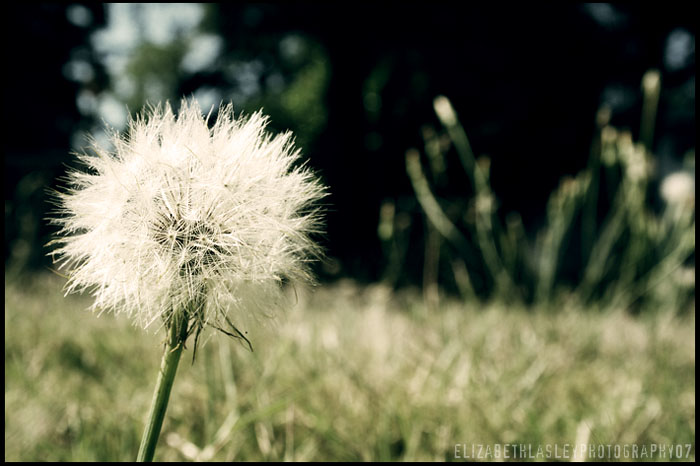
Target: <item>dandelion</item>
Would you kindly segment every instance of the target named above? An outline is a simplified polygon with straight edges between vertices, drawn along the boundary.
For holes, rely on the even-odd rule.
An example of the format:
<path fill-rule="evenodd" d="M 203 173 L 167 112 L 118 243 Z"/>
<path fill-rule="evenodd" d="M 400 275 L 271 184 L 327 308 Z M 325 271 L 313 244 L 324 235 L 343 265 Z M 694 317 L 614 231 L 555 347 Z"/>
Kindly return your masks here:
<path fill-rule="evenodd" d="M 308 263 L 319 256 L 319 249 L 310 236 L 320 231 L 319 202 L 326 190 L 310 170 L 299 162 L 300 151 L 294 148 L 291 132 L 273 136 L 266 132 L 267 118 L 259 112 L 245 118 L 235 118 L 231 105 L 222 106 L 211 129 L 196 102 L 183 100 L 177 117 L 168 104 L 152 108 L 129 123 L 128 135 L 111 134 L 112 150 L 94 147 L 96 155 L 78 155 L 86 169 L 70 172 L 65 191 L 57 194 L 58 215 L 50 221 L 60 226 L 54 254 L 58 267 L 69 271 L 66 293 L 90 290 L 94 298 L 93 309 L 128 315 L 139 327 L 164 330 L 167 336 L 161 369 L 138 459 L 151 461 L 181 353 L 188 337 L 194 336 L 193 357 L 201 331 L 209 327 L 248 341 L 237 325 L 251 317 L 266 315 L 280 304 L 283 283 L 311 280 Z"/>
<path fill-rule="evenodd" d="M 687 205 L 692 205 L 694 200 L 695 186 L 694 176 L 684 171 L 677 171 L 666 176 L 663 180 L 660 187 L 660 193 L 666 204 L 673 207 Z"/>

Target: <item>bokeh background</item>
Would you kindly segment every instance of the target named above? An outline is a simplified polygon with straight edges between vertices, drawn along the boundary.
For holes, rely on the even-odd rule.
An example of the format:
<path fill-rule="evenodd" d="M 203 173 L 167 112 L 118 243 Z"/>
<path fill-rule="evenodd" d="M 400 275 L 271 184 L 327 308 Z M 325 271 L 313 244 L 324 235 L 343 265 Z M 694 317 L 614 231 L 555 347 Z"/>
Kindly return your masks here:
<path fill-rule="evenodd" d="M 175 460 L 384 460 L 455 460 L 455 443 L 690 443 L 694 446 L 695 158 L 695 19 L 690 4 L 528 4 L 461 6 L 446 3 L 357 5 L 329 3 L 129 4 L 13 2 L 4 8 L 5 339 L 5 460 L 129 460 L 135 455 L 159 357 L 156 342 L 120 320 L 75 313 L 89 305 L 89 297 L 61 297 L 62 278 L 49 272 L 49 193 L 92 137 L 103 143 L 105 126 L 121 131 L 145 104 L 194 97 L 205 110 L 230 101 L 243 114 L 263 108 L 274 131 L 292 130 L 305 159 L 330 188 L 323 245 L 328 258 L 314 266 L 321 285 L 314 296 L 298 289 L 297 306 L 277 333 L 258 336 L 256 353 L 249 353 L 220 338 L 205 346 L 200 363 L 181 371 L 156 458 Z"/>
<path fill-rule="evenodd" d="M 124 130 L 128 113 L 136 114 L 146 102 L 169 100 L 176 106 L 182 96 L 195 96 L 206 109 L 230 100 L 241 113 L 263 109 L 271 116 L 273 130 L 292 130 L 305 155 L 331 189 L 325 244 L 330 260 L 318 270 L 324 278 L 350 277 L 368 281 L 384 278 L 389 260 L 377 233 L 382 203 L 392 201 L 410 232 L 410 249 L 419 250 L 423 235 L 422 216 L 405 169 L 404 154 L 409 147 L 423 147 L 422 133 L 429 127 L 440 127 L 431 105 L 435 96 L 446 95 L 452 102 L 477 154 L 491 157 L 491 184 L 499 201 L 501 214 L 520 212 L 527 231 L 534 231 L 543 222 L 547 200 L 563 175 L 574 175 L 586 166 L 596 129 L 596 112 L 605 104 L 611 109 L 611 124 L 639 134 L 642 103 L 641 78 L 648 69 L 660 69 L 663 84 L 652 148 L 658 159 L 655 181 L 682 167 L 684 158 L 695 146 L 695 27 L 689 7 L 658 8 L 639 5 L 565 5 L 456 8 L 448 5 L 364 6 L 239 4 L 235 5 L 113 5 L 67 4 L 10 5 L 6 15 L 6 70 L 4 95 L 8 110 L 5 120 L 5 261 L 23 269 L 49 265 L 44 247 L 51 233 L 43 220 L 47 212 L 46 193 L 72 160 L 70 152 L 85 149 L 89 133 L 100 139 L 105 123 Z M 409 266 L 402 269 L 399 285 L 421 280 L 421 257 L 408 255 Z M 453 192 L 469 193 L 457 175 L 451 180 Z M 459 166 L 448 166 L 451 173 L 459 172 Z"/>

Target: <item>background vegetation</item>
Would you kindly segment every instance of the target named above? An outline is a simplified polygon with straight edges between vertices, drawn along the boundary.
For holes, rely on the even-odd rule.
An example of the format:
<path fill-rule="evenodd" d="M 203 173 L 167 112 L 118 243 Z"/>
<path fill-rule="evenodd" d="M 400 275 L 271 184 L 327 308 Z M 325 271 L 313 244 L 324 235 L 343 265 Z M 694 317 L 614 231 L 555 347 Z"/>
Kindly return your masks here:
<path fill-rule="evenodd" d="M 330 259 L 317 270 L 327 280 L 345 276 L 368 282 L 387 278 L 397 286 L 423 283 L 424 254 L 402 254 L 405 261 L 398 269 L 378 232 L 379 219 L 393 207 L 398 225 L 407 239 L 400 250 L 422 251 L 427 237 L 423 213 L 405 170 L 405 153 L 410 147 L 423 148 L 425 136 L 442 128 L 433 110 L 433 99 L 442 94 L 450 99 L 470 140 L 475 157 L 489 156 L 489 180 L 502 222 L 517 213 L 531 241 L 546 221 L 547 201 L 565 175 L 573 177 L 587 167 L 597 132 L 596 113 L 607 107 L 610 126 L 631 131 L 633 141 L 644 142 L 655 156 L 649 186 L 651 206 L 659 206 L 658 185 L 667 174 L 683 169 L 695 172 L 684 160 L 694 160 L 695 135 L 694 52 L 695 26 L 684 6 L 660 9 L 651 6 L 598 4 L 549 6 L 476 7 L 466 10 L 447 5 L 369 6 L 340 10 L 333 5 L 217 4 L 196 5 L 45 4 L 9 6 L 6 32 L 13 46 L 5 49 L 10 64 L 4 96 L 11 111 L 6 119 L 5 168 L 5 261 L 22 270 L 50 265 L 43 247 L 51 233 L 43 220 L 47 210 L 45 188 L 52 187 L 71 161 L 70 151 L 84 149 L 88 132 L 100 138 L 105 122 L 123 130 L 128 111 L 135 114 L 145 103 L 194 95 L 205 108 L 229 100 L 242 113 L 264 108 L 271 117 L 273 130 L 291 129 L 309 161 L 331 188 L 326 243 Z M 448 149 L 443 162 L 448 176 L 437 195 L 470 200 L 476 194 L 453 149 Z M 649 142 L 640 139 L 643 109 L 642 76 L 650 69 L 660 70 L 661 90 Z M 457 291 L 447 272 L 438 277 L 441 286 Z"/>

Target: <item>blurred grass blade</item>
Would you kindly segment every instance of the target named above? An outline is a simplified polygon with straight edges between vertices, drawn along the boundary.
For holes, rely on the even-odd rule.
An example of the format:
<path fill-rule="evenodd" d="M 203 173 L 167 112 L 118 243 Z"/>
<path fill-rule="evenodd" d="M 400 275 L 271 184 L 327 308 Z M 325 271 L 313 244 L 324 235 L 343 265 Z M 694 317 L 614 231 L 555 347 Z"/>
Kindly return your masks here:
<path fill-rule="evenodd" d="M 660 95 L 661 83 L 660 71 L 652 69 L 645 73 L 642 80 L 642 87 L 644 98 L 642 110 L 642 116 L 640 130 L 640 141 L 644 144 L 648 151 L 652 150 L 655 123 Z"/>
<path fill-rule="evenodd" d="M 444 212 L 431 191 L 427 180 L 421 167 L 419 152 L 415 149 L 409 149 L 406 153 L 406 169 L 419 202 L 429 220 L 443 236 L 462 252 L 468 253 L 469 249 L 469 245 L 466 239 Z"/>

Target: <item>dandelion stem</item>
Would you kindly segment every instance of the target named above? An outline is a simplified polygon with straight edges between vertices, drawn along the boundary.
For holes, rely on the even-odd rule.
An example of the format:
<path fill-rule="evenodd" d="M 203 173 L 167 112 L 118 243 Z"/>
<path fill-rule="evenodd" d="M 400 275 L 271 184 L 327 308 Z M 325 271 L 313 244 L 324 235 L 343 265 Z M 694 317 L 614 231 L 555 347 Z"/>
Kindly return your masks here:
<path fill-rule="evenodd" d="M 171 390 L 187 334 L 186 319 L 184 324 L 177 322 L 171 323 L 171 334 L 165 347 L 160 369 L 146 427 L 143 434 L 137 458 L 137 462 L 148 462 L 152 461 L 167 407 Z"/>

